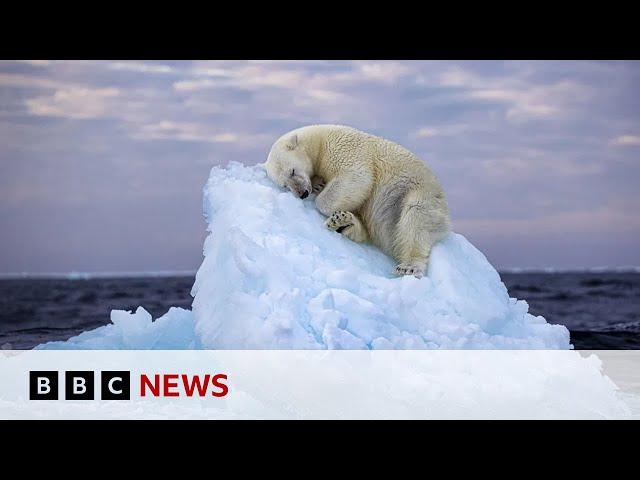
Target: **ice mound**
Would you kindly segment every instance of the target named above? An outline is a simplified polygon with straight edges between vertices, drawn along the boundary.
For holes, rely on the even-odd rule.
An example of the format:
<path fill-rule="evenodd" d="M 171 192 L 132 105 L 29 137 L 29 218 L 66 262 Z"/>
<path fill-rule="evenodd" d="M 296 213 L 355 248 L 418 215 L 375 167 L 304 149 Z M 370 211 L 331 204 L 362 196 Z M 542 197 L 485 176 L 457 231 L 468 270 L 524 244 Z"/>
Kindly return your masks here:
<path fill-rule="evenodd" d="M 62 350 L 73 349 L 161 349 L 165 350 L 178 349 L 197 349 L 202 348 L 198 339 L 195 334 L 193 312 L 173 306 L 165 315 L 153 321 L 150 313 L 139 306 L 135 313 L 115 309 L 111 313 L 111 324 L 84 332 L 66 341 L 51 342 L 37 346 L 35 349 L 58 349 Z"/>
<path fill-rule="evenodd" d="M 527 302 L 510 298 L 498 274 L 483 255 L 461 235 L 453 233 L 434 247 L 426 277 L 421 279 L 392 276 L 394 261 L 372 245 L 357 244 L 324 227 L 324 218 L 315 208 L 313 198 L 302 201 L 271 183 L 261 166 L 249 167 L 234 162 L 226 168 L 213 168 L 204 190 L 204 212 L 210 233 L 204 244 L 204 260 L 198 271 L 192 291 L 194 298 L 191 312 L 175 308 L 154 322 L 146 311 L 140 309 L 135 313 L 112 311 L 113 324 L 82 334 L 67 341 L 45 344 L 39 348 L 121 348 L 154 349 L 181 348 L 238 349 L 571 349 L 568 330 L 563 326 L 547 324 L 543 317 L 529 315 Z"/>

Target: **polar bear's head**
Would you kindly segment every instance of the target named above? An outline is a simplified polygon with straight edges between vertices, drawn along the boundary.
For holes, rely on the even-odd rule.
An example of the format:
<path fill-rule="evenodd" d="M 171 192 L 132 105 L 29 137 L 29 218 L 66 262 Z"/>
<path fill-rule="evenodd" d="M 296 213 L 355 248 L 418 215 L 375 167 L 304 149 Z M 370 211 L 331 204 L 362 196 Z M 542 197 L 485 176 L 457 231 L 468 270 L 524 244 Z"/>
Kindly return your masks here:
<path fill-rule="evenodd" d="M 304 147 L 299 141 L 298 135 L 295 133 L 286 135 L 278 140 L 272 147 L 265 165 L 267 174 L 272 181 L 283 188 L 287 188 L 297 196 L 303 199 L 307 197 L 312 191 L 311 179 L 313 172 L 313 165 Z"/>

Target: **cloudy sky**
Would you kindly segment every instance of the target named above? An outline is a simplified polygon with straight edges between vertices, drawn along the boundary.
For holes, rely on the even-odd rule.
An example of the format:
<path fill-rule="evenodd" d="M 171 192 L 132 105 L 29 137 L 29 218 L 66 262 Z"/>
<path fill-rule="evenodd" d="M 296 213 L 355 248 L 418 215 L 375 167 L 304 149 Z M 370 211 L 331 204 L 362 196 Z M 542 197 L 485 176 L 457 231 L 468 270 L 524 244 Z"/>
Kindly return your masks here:
<path fill-rule="evenodd" d="M 584 267 L 640 265 L 640 62 L 503 62 L 281 61 L 237 62 L 1 61 L 0 66 L 0 272 L 136 271 L 195 270 L 200 264 L 205 227 L 200 196 L 210 168 L 234 160 L 249 164 L 263 162 L 273 141 L 284 132 L 302 125 L 316 123 L 342 123 L 392 139 L 420 155 L 435 171 L 447 190 L 455 230 L 468 236 L 498 268 Z"/>

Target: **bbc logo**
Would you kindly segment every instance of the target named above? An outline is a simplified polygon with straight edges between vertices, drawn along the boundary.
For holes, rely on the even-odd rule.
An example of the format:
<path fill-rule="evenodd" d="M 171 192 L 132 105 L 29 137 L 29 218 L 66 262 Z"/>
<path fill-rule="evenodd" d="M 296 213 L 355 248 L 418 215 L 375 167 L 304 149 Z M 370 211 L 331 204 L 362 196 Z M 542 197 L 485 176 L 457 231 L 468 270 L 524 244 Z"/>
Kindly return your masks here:
<path fill-rule="evenodd" d="M 64 376 L 64 382 L 65 400 L 94 400 L 95 390 L 94 371 L 65 371 Z M 29 371 L 29 400 L 59 400 L 59 371 Z M 100 400 L 130 400 L 130 371 L 101 371 L 100 376 Z"/>

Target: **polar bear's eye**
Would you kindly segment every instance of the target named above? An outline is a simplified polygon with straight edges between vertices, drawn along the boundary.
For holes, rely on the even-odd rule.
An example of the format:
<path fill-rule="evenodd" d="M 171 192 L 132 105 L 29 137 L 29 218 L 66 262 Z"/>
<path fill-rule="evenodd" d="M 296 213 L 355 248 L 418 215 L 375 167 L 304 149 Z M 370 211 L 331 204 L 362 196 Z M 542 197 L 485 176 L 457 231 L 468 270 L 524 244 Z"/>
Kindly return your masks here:
<path fill-rule="evenodd" d="M 295 169 L 292 169 L 290 173 L 290 177 L 293 177 L 295 174 Z"/>

